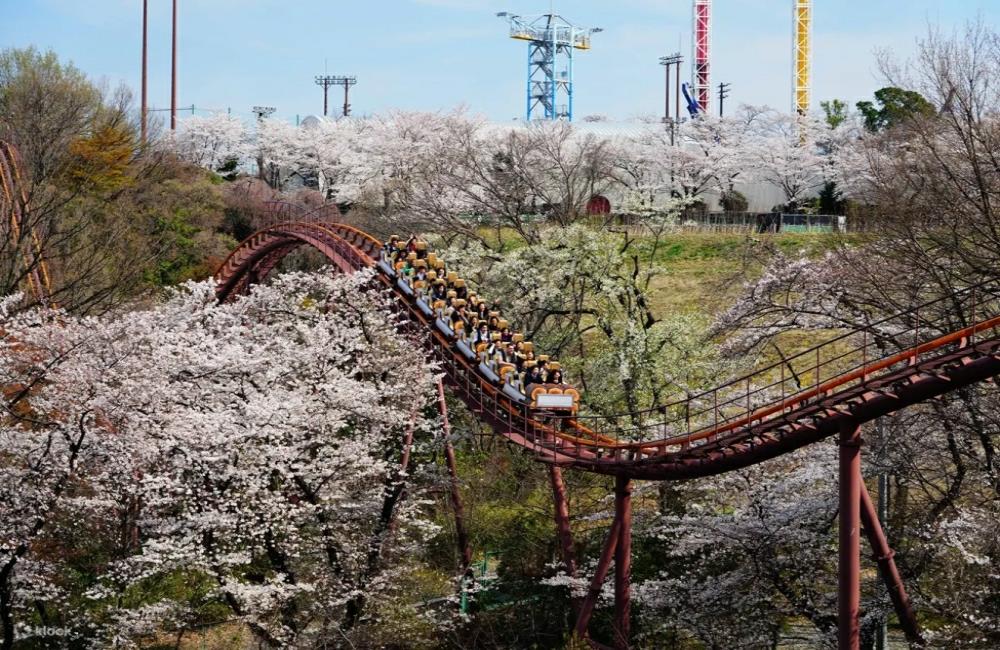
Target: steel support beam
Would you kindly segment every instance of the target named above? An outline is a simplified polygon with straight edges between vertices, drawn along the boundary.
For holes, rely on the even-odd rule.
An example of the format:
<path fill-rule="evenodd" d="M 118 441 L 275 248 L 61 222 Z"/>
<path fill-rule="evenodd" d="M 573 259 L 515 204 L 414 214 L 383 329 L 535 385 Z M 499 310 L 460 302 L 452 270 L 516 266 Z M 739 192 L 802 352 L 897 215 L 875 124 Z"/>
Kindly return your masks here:
<path fill-rule="evenodd" d="M 574 633 L 580 638 L 586 638 L 590 618 L 596 605 L 603 584 L 606 578 L 620 538 L 621 524 L 617 511 L 608 534 L 587 594 L 581 606 Z"/>
<path fill-rule="evenodd" d="M 549 465 L 549 472 L 554 498 L 554 515 L 559 542 L 564 565 L 568 575 L 575 578 L 576 572 L 576 563 L 571 530 L 568 503 L 565 485 L 560 467 L 553 465 Z"/>
<path fill-rule="evenodd" d="M 916 617 L 894 559 L 894 553 L 890 547 L 867 489 L 862 483 L 860 491 L 860 517 L 881 575 L 902 628 L 907 639 L 911 644 L 922 646 L 924 642 L 920 632 Z"/>
<path fill-rule="evenodd" d="M 472 563 L 472 554 L 465 523 L 464 509 L 459 492 L 457 470 L 454 450 L 450 438 L 450 428 L 444 391 L 443 380 L 439 378 L 437 382 L 439 408 L 442 418 L 442 429 L 444 441 L 446 463 L 449 475 L 450 489 L 450 495 L 455 520 L 457 543 L 461 559 L 461 567 L 464 572 Z"/>
<path fill-rule="evenodd" d="M 859 610 L 860 606 L 860 524 L 861 494 L 860 449 L 861 445 L 860 426 L 853 422 L 845 421 L 840 425 L 839 440 L 839 544 L 838 607 L 838 650 L 860 650 Z"/>
<path fill-rule="evenodd" d="M 619 540 L 615 552 L 615 629 L 614 647 L 618 650 L 627 650 L 630 636 L 630 602 L 631 530 L 632 510 L 631 505 L 632 483 L 628 477 L 616 476 L 615 497 L 616 517 L 620 522 Z"/>

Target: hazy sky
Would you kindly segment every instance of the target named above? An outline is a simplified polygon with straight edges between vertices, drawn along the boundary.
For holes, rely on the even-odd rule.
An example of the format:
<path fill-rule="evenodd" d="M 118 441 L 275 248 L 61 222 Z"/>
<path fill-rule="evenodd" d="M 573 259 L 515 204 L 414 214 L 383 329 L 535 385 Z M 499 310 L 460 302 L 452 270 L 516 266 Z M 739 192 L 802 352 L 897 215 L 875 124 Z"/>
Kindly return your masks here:
<path fill-rule="evenodd" d="M 324 72 L 359 76 L 351 98 L 356 115 L 392 108 L 435 110 L 461 105 L 500 121 L 523 116 L 526 44 L 506 38 L 507 27 L 494 13 L 505 10 L 527 15 L 549 11 L 549 0 L 180 0 L 179 104 L 246 114 L 254 104 L 277 106 L 277 117 L 292 118 L 322 111 L 322 95 L 312 78 Z M 601 113 L 620 119 L 662 112 L 663 72 L 657 57 L 679 50 L 690 59 L 691 0 L 560 0 L 554 9 L 579 26 L 601 26 L 605 31 L 594 36 L 594 48 L 576 55 L 576 116 Z M 881 86 L 874 53 L 885 49 L 904 59 L 912 53 L 915 39 L 934 24 L 948 31 L 977 16 L 993 25 L 1000 21 L 1000 0 L 814 0 L 813 100 L 840 98 L 854 102 Z M 128 84 L 139 91 L 141 0 L 0 0 L 0 47 L 33 45 L 52 49 L 94 77 Z M 769 104 L 787 110 L 791 101 L 791 0 L 715 0 L 714 9 L 712 83 L 731 82 L 731 103 Z M 150 0 L 150 101 L 157 106 L 169 105 L 170 0 Z M 336 108 L 341 98 L 333 93 L 330 103 Z"/>

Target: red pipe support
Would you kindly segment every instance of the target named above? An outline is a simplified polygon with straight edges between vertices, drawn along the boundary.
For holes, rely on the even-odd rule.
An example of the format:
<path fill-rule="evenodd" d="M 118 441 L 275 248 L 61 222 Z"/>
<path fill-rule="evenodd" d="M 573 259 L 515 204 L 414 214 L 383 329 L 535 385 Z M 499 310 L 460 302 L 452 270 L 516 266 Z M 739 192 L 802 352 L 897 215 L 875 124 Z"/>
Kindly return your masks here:
<path fill-rule="evenodd" d="M 554 515 L 563 561 L 567 574 L 572 577 L 576 577 L 576 563 L 574 551 L 566 489 L 561 470 L 557 465 L 549 465 L 550 482 L 552 486 L 554 501 Z"/>
<path fill-rule="evenodd" d="M 881 575 L 902 628 L 907 639 L 911 644 L 922 646 L 924 642 L 913 609 L 894 559 L 894 553 L 890 547 L 866 486 L 862 483 L 860 490 L 860 517 Z"/>
<path fill-rule="evenodd" d="M 450 428 L 444 391 L 443 380 L 439 378 L 437 383 L 439 406 L 442 419 L 442 428 L 445 446 L 445 457 L 450 479 L 450 494 L 455 520 L 457 542 L 462 561 L 461 566 L 463 571 L 471 565 L 472 559 L 471 548 L 465 524 L 464 509 L 459 492 L 455 454 L 450 439 Z"/>
<path fill-rule="evenodd" d="M 614 647 L 618 650 L 627 650 L 630 636 L 630 589 L 632 509 L 631 505 L 632 483 L 629 478 L 617 475 L 615 487 L 616 518 L 620 521 L 620 536 L 615 553 L 615 632 Z"/>
<path fill-rule="evenodd" d="M 838 650 L 860 650 L 859 612 L 860 608 L 860 513 L 861 496 L 860 449 L 861 444 L 860 427 L 852 422 L 843 422 L 840 427 L 839 446 L 839 556 L 838 597 Z"/>
<path fill-rule="evenodd" d="M 602 586 L 606 578 L 620 538 L 621 522 L 616 511 L 611 529 L 606 540 L 587 594 L 581 606 L 574 633 L 581 638 L 586 638 L 590 619 L 600 594 Z"/>

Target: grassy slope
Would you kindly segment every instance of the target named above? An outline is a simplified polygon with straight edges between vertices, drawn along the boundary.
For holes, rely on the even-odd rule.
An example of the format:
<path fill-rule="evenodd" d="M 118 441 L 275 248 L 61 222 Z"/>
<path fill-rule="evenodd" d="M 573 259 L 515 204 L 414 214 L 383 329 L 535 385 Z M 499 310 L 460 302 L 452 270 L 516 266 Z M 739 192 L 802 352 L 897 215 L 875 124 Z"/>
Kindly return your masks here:
<path fill-rule="evenodd" d="M 776 250 L 790 256 L 818 256 L 835 245 L 840 240 L 832 235 L 796 233 L 765 235 L 716 234 L 712 233 L 681 233 L 665 237 L 654 257 L 667 271 L 653 280 L 651 295 L 656 312 L 661 316 L 671 312 L 688 312 L 695 311 L 713 315 L 724 309 L 737 298 L 745 278 L 754 276 L 759 272 L 762 262 Z"/>

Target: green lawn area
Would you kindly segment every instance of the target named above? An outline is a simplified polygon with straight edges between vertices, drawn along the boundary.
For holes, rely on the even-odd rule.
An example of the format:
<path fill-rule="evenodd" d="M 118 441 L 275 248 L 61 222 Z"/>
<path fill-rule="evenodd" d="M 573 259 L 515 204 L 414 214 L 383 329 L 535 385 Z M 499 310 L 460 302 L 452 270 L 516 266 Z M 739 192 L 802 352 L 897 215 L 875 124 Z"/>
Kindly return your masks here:
<path fill-rule="evenodd" d="M 817 257 L 844 241 L 842 235 L 814 233 L 743 234 L 725 233 L 679 233 L 663 237 L 652 258 L 664 267 L 665 273 L 653 279 L 651 295 L 655 311 L 660 317 L 670 313 L 695 311 L 712 315 L 723 310 L 737 298 L 745 280 L 756 276 L 769 258 L 777 251 L 792 257 L 804 256 Z"/>

